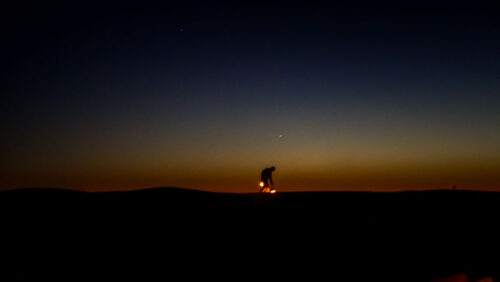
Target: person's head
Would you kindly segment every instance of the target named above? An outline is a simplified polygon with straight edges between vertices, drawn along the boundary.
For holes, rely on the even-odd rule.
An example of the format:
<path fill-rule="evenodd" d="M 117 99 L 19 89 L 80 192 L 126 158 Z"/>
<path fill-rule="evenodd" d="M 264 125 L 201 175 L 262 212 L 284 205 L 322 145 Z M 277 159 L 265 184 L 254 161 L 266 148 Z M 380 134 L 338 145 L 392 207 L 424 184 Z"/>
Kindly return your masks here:
<path fill-rule="evenodd" d="M 270 171 L 274 171 L 275 169 L 275 167 L 273 166 L 269 168 L 272 170 Z"/>

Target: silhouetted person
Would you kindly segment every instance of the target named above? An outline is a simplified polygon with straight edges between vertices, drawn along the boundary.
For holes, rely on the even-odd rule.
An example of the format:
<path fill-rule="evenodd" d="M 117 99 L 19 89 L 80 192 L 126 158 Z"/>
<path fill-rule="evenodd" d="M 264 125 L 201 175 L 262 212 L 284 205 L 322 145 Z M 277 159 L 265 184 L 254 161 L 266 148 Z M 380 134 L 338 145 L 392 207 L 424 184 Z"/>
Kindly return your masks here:
<path fill-rule="evenodd" d="M 269 168 L 265 168 L 261 173 L 261 180 L 263 184 L 261 189 L 260 191 L 261 193 L 267 189 L 269 189 L 273 186 L 272 173 L 275 169 L 275 167 L 273 166 Z"/>

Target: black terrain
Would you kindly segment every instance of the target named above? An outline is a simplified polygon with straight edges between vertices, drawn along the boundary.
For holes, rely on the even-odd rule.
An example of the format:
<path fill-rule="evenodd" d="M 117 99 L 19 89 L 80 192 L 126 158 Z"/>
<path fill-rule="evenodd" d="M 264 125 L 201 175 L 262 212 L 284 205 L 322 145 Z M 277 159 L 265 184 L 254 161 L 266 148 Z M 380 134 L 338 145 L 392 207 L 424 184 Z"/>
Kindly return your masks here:
<path fill-rule="evenodd" d="M 137 281 L 152 280 L 188 281 L 192 279 L 238 281 L 245 279 L 257 280 L 342 281 L 427 281 L 455 273 L 466 272 L 471 278 L 492 277 L 497 281 L 500 277 L 500 235 L 499 228 L 500 194 L 492 192 L 454 191 L 399 192 L 395 193 L 337 192 L 278 193 L 273 195 L 213 193 L 173 188 L 160 188 L 126 192 L 87 193 L 67 190 L 38 188 L 6 191 L 0 193 L 2 247 L 5 260 L 0 280 L 38 281 L 43 280 L 87 281 L 132 279 Z"/>

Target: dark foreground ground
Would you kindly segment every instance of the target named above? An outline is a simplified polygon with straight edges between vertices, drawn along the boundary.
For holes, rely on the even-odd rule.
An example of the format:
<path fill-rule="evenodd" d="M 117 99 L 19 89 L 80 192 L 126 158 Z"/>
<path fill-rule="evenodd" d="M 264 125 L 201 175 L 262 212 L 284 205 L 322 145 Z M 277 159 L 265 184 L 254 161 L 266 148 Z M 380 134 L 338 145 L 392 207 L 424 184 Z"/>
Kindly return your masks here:
<path fill-rule="evenodd" d="M 160 188 L 132 192 L 88 193 L 51 189 L 29 189 L 0 192 L 2 255 L 5 261 L 0 269 L 0 281 L 18 280 L 33 281 L 49 280 L 82 281 L 105 280 L 175 280 L 210 279 L 238 281 L 245 279 L 259 280 L 340 281 L 426 281 L 455 273 L 465 272 L 472 277 L 493 277 L 495 281 L 500 281 L 500 234 L 499 229 L 500 193 L 460 191 L 442 191 L 383 193 L 339 192 L 280 193 L 273 195 L 261 196 L 254 194 L 221 194 L 170 188 Z"/>

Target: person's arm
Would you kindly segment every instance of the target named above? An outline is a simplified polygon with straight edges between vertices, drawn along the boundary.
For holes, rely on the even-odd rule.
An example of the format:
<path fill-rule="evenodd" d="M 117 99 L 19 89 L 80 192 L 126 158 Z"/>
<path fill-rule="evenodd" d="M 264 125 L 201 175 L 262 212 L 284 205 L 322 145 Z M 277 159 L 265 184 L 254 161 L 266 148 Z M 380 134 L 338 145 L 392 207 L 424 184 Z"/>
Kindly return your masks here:
<path fill-rule="evenodd" d="M 275 185 L 273 183 L 272 176 L 271 174 L 269 178 L 271 186 Z"/>

